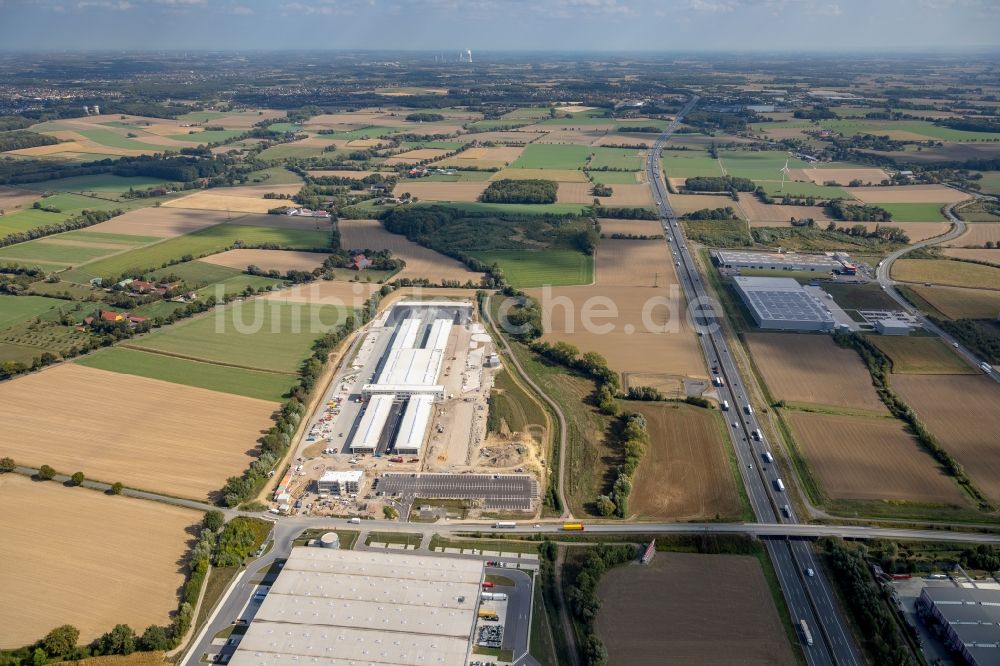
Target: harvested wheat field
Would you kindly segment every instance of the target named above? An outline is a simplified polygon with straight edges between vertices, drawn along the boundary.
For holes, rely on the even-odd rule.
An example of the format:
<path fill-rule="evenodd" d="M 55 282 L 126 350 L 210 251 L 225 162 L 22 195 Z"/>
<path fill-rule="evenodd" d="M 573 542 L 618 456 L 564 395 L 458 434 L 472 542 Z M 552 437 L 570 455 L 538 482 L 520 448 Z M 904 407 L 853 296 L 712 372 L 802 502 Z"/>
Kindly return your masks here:
<path fill-rule="evenodd" d="M 343 246 L 356 249 L 389 249 L 394 256 L 404 260 L 407 264 L 402 271 L 394 276 L 394 279 L 409 278 L 425 278 L 435 283 L 456 281 L 463 284 L 470 281 L 476 285 L 480 283 L 482 274 L 471 271 L 464 264 L 408 240 L 403 236 L 387 232 L 378 220 L 339 220 L 338 225 Z"/>
<path fill-rule="evenodd" d="M 88 643 L 121 622 L 141 630 L 152 624 L 166 626 L 178 604 L 177 592 L 184 581 L 182 564 L 192 536 L 187 530 L 201 521 L 202 513 L 161 503 L 108 495 L 83 488 L 67 488 L 56 482 L 36 482 L 16 474 L 0 475 L 0 500 L 4 507 L 4 537 L 0 542 L 0 556 L 5 564 L 0 571 L 0 586 L 4 591 L 5 603 L 0 604 L 0 649 L 16 648 L 36 641 L 57 625 L 70 624 L 80 629 L 80 643 Z"/>
<path fill-rule="evenodd" d="M 298 216 L 278 215 L 244 214 L 237 213 L 233 215 L 231 220 L 226 221 L 241 226 L 257 226 L 280 229 L 323 230 L 329 230 L 332 226 L 331 220 L 326 218 L 318 218 Z"/>
<path fill-rule="evenodd" d="M 976 249 L 950 248 L 943 251 L 946 256 L 973 261 L 990 263 L 996 265 L 1000 265 L 1000 250 L 994 248 L 988 249 Z"/>
<path fill-rule="evenodd" d="M 623 286 L 652 287 L 656 284 L 663 285 L 677 285 L 676 275 L 673 269 L 667 270 L 664 266 L 666 250 L 663 240 L 644 240 L 602 239 L 599 243 L 595 256 L 595 282 L 601 286 Z"/>
<path fill-rule="evenodd" d="M 855 180 L 860 180 L 864 183 L 876 185 L 889 178 L 884 170 L 876 168 L 857 168 L 827 169 L 814 168 L 790 170 L 790 177 L 796 180 L 810 180 L 819 186 L 831 181 L 835 182 L 839 185 L 844 186 Z"/>
<path fill-rule="evenodd" d="M 598 588 L 601 606 L 596 619 L 596 632 L 608 652 L 608 664 L 686 664 L 717 665 L 738 663 L 744 666 L 793 666 L 796 662 L 759 560 L 752 556 L 659 552 L 648 565 L 615 567 L 602 575 Z"/>
<path fill-rule="evenodd" d="M 28 157 L 35 157 L 46 156 L 68 152 L 98 152 L 111 155 L 130 154 L 134 152 L 129 150 L 121 150 L 110 148 L 100 151 L 94 149 L 79 142 L 72 141 L 55 144 L 45 145 L 8 151 L 3 154 L 8 155 L 16 155 Z"/>
<path fill-rule="evenodd" d="M 0 209 L 6 213 L 10 213 L 16 210 L 27 206 L 39 198 L 39 193 L 32 191 L 15 187 L 0 186 Z"/>
<path fill-rule="evenodd" d="M 640 412 L 646 419 L 651 442 L 635 477 L 629 509 L 638 517 L 677 520 L 711 519 L 717 515 L 737 517 L 742 509 L 725 450 L 727 444 L 722 435 L 724 425 L 716 412 L 683 404 L 627 402 L 624 410 Z"/>
<path fill-rule="evenodd" d="M 652 194 L 649 185 L 645 184 L 616 184 L 612 186 L 612 197 L 600 197 L 601 204 L 608 206 L 644 206 L 653 204 Z"/>
<path fill-rule="evenodd" d="M 216 190 L 208 190 L 189 195 L 166 202 L 161 206 L 167 208 L 178 208 L 200 210 L 229 211 L 251 213 L 266 213 L 270 209 L 291 203 L 285 201 L 224 194 L 218 194 Z"/>
<path fill-rule="evenodd" d="M 0 436 L 0 452 L 32 467 L 47 463 L 62 472 L 82 471 L 89 477 L 108 482 L 120 481 L 127 486 L 202 500 L 220 488 L 228 476 L 241 474 L 251 460 L 247 454 L 267 427 L 276 403 L 65 363 L 0 385 L 0 422 L 7 424 Z M 39 404 L 53 404 L 52 409 L 38 409 Z"/>
<path fill-rule="evenodd" d="M 612 125 L 596 126 L 589 126 L 578 129 L 563 128 L 559 129 L 552 129 L 553 125 L 532 125 L 530 129 L 549 128 L 545 135 L 534 143 L 547 144 L 561 144 L 584 145 L 590 146 L 600 142 Z M 567 124 L 572 123 L 572 119 L 568 119 Z"/>
<path fill-rule="evenodd" d="M 813 334 L 755 333 L 746 334 L 751 354 L 775 399 L 799 403 L 810 403 L 861 409 L 887 413 L 872 384 L 871 377 L 858 354 L 854 350 L 837 347 L 829 335 Z"/>
<path fill-rule="evenodd" d="M 376 283 L 343 281 L 339 280 L 329 281 L 322 280 L 304 284 L 294 285 L 292 287 L 269 293 L 262 297 L 267 300 L 291 303 L 303 303 L 341 306 L 353 309 L 359 309 L 365 306 L 370 296 L 380 289 L 382 285 Z"/>
<path fill-rule="evenodd" d="M 227 221 L 228 215 L 224 212 L 188 210 L 161 207 L 144 208 L 132 211 L 87 228 L 87 232 L 94 232 L 170 238 L 183 235 Z"/>
<path fill-rule="evenodd" d="M 220 188 L 216 188 L 206 191 L 206 193 L 215 193 L 221 195 L 237 197 L 245 197 L 257 199 L 261 198 L 266 194 L 271 193 L 282 194 L 291 196 L 296 194 L 301 190 L 304 183 L 303 182 L 288 184 L 265 184 Z M 294 202 L 284 201 L 277 201 L 270 207 L 275 207 L 284 203 L 294 205 Z"/>
<path fill-rule="evenodd" d="M 346 145 L 350 147 L 370 148 L 379 146 L 384 143 L 383 139 L 375 138 L 371 138 L 367 139 L 357 139 L 349 140 Z"/>
<path fill-rule="evenodd" d="M 484 143 L 494 143 L 520 147 L 535 140 L 540 137 L 544 136 L 546 132 L 540 131 L 528 132 L 518 129 L 506 131 L 477 132 L 473 135 L 462 137 L 458 140 L 464 140 L 474 138 L 477 142 Z"/>
<path fill-rule="evenodd" d="M 1000 289 L 1000 267 L 946 259 L 904 259 L 892 263 L 891 275 L 894 279 L 902 282 L 929 283 L 948 286 L 984 289 Z"/>
<path fill-rule="evenodd" d="M 395 155 L 385 160 L 384 164 L 388 165 L 403 164 L 410 164 L 424 160 L 441 158 L 442 156 L 446 155 L 451 151 L 440 149 L 428 149 L 415 149 Z"/>
<path fill-rule="evenodd" d="M 1000 430 L 1000 389 L 993 380 L 981 375 L 892 375 L 891 385 L 904 401 L 917 412 L 918 416 L 946 450 L 958 460 L 974 483 L 993 500 L 1000 500 L 1000 447 L 996 446 L 997 434 Z"/>
<path fill-rule="evenodd" d="M 783 413 L 794 434 L 795 440 L 826 496 L 836 499 L 906 501 L 960 506 L 964 504 L 962 491 L 941 469 L 934 459 L 924 451 L 898 420 L 891 418 L 835 415 L 788 410 Z"/>
<path fill-rule="evenodd" d="M 502 169 L 517 159 L 523 150 L 522 146 L 499 146 L 495 147 L 483 147 L 469 148 L 462 152 L 434 163 L 435 167 L 476 167 L 482 169 Z"/>
<path fill-rule="evenodd" d="M 408 192 L 420 200 L 429 201 L 475 202 L 490 183 L 485 181 L 475 182 L 444 182 L 407 180 L 396 185 L 393 191 L 394 196 L 400 196 L 403 192 Z"/>
<path fill-rule="evenodd" d="M 943 185 L 927 184 L 929 185 L 914 185 L 875 187 L 845 188 L 857 200 L 870 204 L 889 203 L 935 203 L 944 204 L 962 201 L 971 198 L 967 194 Z"/>
<path fill-rule="evenodd" d="M 614 147 L 619 147 L 624 146 L 631 147 L 646 148 L 650 147 L 655 140 L 651 140 L 634 134 L 625 133 L 627 134 L 608 133 L 599 138 L 594 145 Z"/>
<path fill-rule="evenodd" d="M 996 319 L 1000 314 L 1000 291 L 939 286 L 929 287 L 921 285 L 910 285 L 910 289 L 945 316 L 951 319 Z"/>
<path fill-rule="evenodd" d="M 539 169 L 517 168 L 507 168 L 491 176 L 490 180 L 496 180 L 511 179 L 515 180 L 536 179 L 540 179 L 557 181 L 561 183 L 589 183 L 587 176 L 582 170 L 558 169 Z"/>
<path fill-rule="evenodd" d="M 243 270 L 252 264 L 266 271 L 276 270 L 284 274 L 289 270 L 311 271 L 321 266 L 329 255 L 324 253 L 299 251 L 279 250 L 234 249 L 200 259 L 201 262 Z"/>
<path fill-rule="evenodd" d="M 686 318 L 684 300 L 675 283 L 667 288 L 665 277 L 661 277 L 660 287 L 608 286 L 589 285 L 525 290 L 532 296 L 539 299 L 543 310 L 544 340 L 550 342 L 564 341 L 576 346 L 583 352 L 593 351 L 603 355 L 612 369 L 623 374 L 641 373 L 644 378 L 643 384 L 673 392 L 684 377 L 707 377 L 697 338 Z M 593 323 L 590 327 L 584 325 L 585 312 Z"/>
<path fill-rule="evenodd" d="M 739 203 L 730 201 L 730 206 L 742 213 L 741 217 L 745 217 L 750 222 L 751 226 L 788 226 L 792 217 L 797 219 L 806 218 L 811 218 L 820 223 L 828 223 L 831 219 L 826 215 L 824 207 L 818 206 L 789 206 L 763 203 L 754 195 L 750 193 L 739 193 Z"/>
<path fill-rule="evenodd" d="M 601 218 L 598 221 L 600 225 L 602 234 L 609 237 L 613 234 L 629 234 L 643 236 L 650 236 L 663 237 L 663 229 L 659 220 L 640 220 Z"/>
<path fill-rule="evenodd" d="M 966 233 L 957 238 L 945 243 L 946 246 L 961 247 L 983 247 L 987 242 L 1000 243 L 1000 223 L 987 223 L 972 223 L 968 224 Z"/>
<path fill-rule="evenodd" d="M 557 203 L 573 203 L 592 204 L 595 198 L 592 192 L 592 184 L 584 182 L 558 182 L 557 199 Z"/>
<path fill-rule="evenodd" d="M 678 216 L 707 208 L 711 209 L 728 207 L 737 208 L 736 204 L 730 196 L 712 195 L 700 195 L 688 194 L 682 195 L 668 194 L 668 200 L 676 215 Z"/>

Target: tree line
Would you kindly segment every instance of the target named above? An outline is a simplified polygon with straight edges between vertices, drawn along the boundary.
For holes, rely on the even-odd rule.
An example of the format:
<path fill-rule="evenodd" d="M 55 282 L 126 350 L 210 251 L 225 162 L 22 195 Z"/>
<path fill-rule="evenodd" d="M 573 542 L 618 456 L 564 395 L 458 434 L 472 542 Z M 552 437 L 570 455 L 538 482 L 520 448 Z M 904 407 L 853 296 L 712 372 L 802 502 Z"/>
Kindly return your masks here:
<path fill-rule="evenodd" d="M 502 179 L 490 183 L 480 196 L 480 201 L 486 203 L 537 204 L 551 204 L 556 202 L 558 185 L 555 181 L 540 179 L 526 179 L 522 180 L 510 179 Z"/>

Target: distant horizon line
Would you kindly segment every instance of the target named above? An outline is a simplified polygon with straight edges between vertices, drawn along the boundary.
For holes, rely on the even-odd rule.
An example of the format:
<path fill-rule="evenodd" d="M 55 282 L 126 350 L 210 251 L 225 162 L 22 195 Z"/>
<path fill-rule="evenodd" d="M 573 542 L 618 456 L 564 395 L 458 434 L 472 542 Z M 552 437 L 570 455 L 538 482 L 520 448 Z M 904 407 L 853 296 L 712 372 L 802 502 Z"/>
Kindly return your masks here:
<path fill-rule="evenodd" d="M 881 55 L 919 56 L 975 53 L 1000 56 L 1000 45 L 968 45 L 964 46 L 944 46 L 937 48 L 889 48 L 864 50 L 855 48 L 841 50 L 835 49 L 785 49 L 748 47 L 736 49 L 679 49 L 675 50 L 649 49 L 617 49 L 595 50 L 528 48 L 522 49 L 472 48 L 472 52 L 481 54 L 528 55 L 537 54 L 556 55 L 735 55 L 748 53 L 788 55 L 792 54 L 852 56 Z M 270 53 L 417 54 L 435 55 L 464 52 L 471 47 L 450 46 L 439 48 L 238 48 L 179 47 L 161 48 L 0 48 L 1 54 L 15 54 L 22 53 L 58 55 L 80 53 L 113 55 L 136 54 L 161 54 L 197 52 L 204 53 Z"/>

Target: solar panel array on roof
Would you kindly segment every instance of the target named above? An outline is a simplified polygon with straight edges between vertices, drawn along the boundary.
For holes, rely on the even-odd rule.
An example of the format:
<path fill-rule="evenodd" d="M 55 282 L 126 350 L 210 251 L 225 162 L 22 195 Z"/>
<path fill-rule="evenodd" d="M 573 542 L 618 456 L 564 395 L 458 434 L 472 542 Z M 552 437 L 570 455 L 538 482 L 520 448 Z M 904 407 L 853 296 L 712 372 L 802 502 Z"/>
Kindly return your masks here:
<path fill-rule="evenodd" d="M 737 289 L 744 302 L 750 309 L 761 328 L 796 330 L 825 330 L 833 328 L 834 319 L 831 313 L 814 297 L 803 289 L 796 280 L 789 278 L 752 278 L 739 276 L 733 279 Z"/>

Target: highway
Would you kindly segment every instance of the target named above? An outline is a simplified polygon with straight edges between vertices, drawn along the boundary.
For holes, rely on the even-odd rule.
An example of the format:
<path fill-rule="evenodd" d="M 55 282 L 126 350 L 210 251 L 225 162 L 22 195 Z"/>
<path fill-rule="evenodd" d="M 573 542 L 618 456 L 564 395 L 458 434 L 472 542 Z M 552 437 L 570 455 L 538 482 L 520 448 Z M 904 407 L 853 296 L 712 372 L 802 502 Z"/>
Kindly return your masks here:
<path fill-rule="evenodd" d="M 716 319 L 719 308 L 700 279 L 697 266 L 676 216 L 670 207 L 664 180 L 660 172 L 660 152 L 683 117 L 699 100 L 693 96 L 658 139 L 647 156 L 646 171 L 658 208 L 666 239 L 676 265 L 678 277 L 688 303 L 689 315 L 697 329 L 702 350 L 714 376 L 721 378 L 724 385 L 717 388 L 720 400 L 728 402 L 729 408 L 725 415 L 732 427 L 727 427 L 738 459 L 744 482 L 755 517 L 764 523 L 799 523 L 794 511 L 786 499 L 779 469 L 763 458 L 769 447 L 764 435 L 752 436 L 759 427 L 747 397 L 748 393 Z M 769 540 L 765 542 L 795 625 L 805 619 L 816 639 L 811 647 L 802 642 L 806 660 L 810 665 L 823 666 L 830 664 L 856 665 L 861 663 L 857 648 L 835 603 L 826 577 L 816 563 L 809 544 L 801 540 Z"/>
<path fill-rule="evenodd" d="M 904 255 L 915 249 L 935 245 L 955 239 L 964 234 L 966 230 L 966 223 L 953 214 L 954 203 L 945 207 L 944 212 L 953 225 L 950 231 L 945 234 L 919 242 L 896 251 L 887 256 L 878 266 L 876 270 L 876 277 L 883 290 L 906 311 L 913 315 L 925 329 L 938 335 L 955 348 L 958 353 L 974 366 L 979 367 L 984 361 L 954 338 L 932 322 L 919 310 L 910 304 L 897 290 L 895 281 L 891 279 L 890 274 L 893 263 Z M 995 381 L 1000 383 L 1000 373 L 992 372 L 987 374 Z"/>

